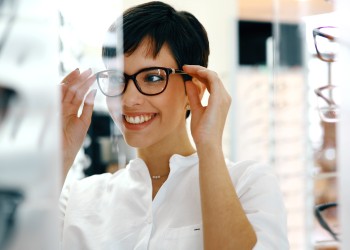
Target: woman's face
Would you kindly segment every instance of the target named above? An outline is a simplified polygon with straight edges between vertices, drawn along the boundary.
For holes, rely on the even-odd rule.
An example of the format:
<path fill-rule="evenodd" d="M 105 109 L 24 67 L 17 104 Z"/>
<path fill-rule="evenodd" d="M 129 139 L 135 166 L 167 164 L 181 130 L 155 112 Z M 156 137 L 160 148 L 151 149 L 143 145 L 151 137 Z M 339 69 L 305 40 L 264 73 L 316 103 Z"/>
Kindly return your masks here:
<path fill-rule="evenodd" d="M 107 98 L 107 103 L 110 114 L 115 122 L 121 130 L 127 143 L 131 146 L 138 148 L 145 148 L 153 146 L 158 146 L 163 147 L 169 143 L 172 144 L 177 143 L 180 137 L 186 129 L 185 115 L 186 111 L 187 98 L 183 79 L 181 75 L 171 74 L 165 91 L 159 95 L 149 96 L 144 95 L 138 91 L 133 81 L 129 80 L 126 91 L 122 96 Z M 147 43 L 141 43 L 137 50 L 130 55 L 125 55 L 124 62 L 124 72 L 129 75 L 134 74 L 142 69 L 152 67 L 157 67 L 177 68 L 177 65 L 168 47 L 165 44 L 156 58 L 154 58 Z"/>

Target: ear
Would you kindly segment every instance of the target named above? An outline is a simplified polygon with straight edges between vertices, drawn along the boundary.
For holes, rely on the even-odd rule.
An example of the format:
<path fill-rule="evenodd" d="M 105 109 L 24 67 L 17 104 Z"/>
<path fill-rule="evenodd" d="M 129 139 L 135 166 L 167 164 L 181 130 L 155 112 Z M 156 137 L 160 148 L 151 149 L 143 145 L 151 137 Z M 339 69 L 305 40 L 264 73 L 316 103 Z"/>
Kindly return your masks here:
<path fill-rule="evenodd" d="M 200 81 L 196 78 L 192 78 L 192 81 L 195 85 L 197 87 L 200 98 L 200 100 L 202 100 L 204 93 L 206 89 L 206 85 Z"/>

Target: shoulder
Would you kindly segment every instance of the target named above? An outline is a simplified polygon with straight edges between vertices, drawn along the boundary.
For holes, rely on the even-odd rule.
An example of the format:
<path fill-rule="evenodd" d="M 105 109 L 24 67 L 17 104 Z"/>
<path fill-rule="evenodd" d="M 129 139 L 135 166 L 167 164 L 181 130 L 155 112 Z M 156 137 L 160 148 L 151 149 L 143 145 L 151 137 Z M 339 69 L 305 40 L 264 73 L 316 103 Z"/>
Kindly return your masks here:
<path fill-rule="evenodd" d="M 282 194 L 279 185 L 279 181 L 275 172 L 274 168 L 266 164 L 254 161 L 243 161 L 238 163 L 227 162 L 227 166 L 237 194 L 244 210 L 257 235 L 258 241 L 254 249 L 289 249 L 288 245 L 287 230 L 287 216 Z"/>
<path fill-rule="evenodd" d="M 113 180 L 124 173 L 123 169 L 113 174 L 107 173 L 96 175 L 90 176 L 79 180 L 75 179 L 67 179 L 63 187 L 61 192 L 61 196 L 71 196 L 75 194 L 79 196 L 99 196 L 99 194 L 105 191 L 110 185 Z"/>
<path fill-rule="evenodd" d="M 226 160 L 226 164 L 231 177 L 234 182 L 236 182 L 243 179 L 251 179 L 260 178 L 263 176 L 275 176 L 275 172 L 273 168 L 267 164 L 262 163 L 257 161 L 249 160 L 242 161 L 236 162 L 235 163 L 227 159 Z"/>
<path fill-rule="evenodd" d="M 266 164 L 260 162 L 254 161 L 248 160 L 250 161 L 243 161 L 235 163 L 230 162 L 227 164 L 229 173 L 232 181 L 235 187 L 237 194 L 241 200 L 255 200 L 259 197 L 267 197 L 269 196 L 274 197 L 275 200 L 282 200 L 282 195 L 280 189 L 280 184 L 276 173 L 274 168 Z"/>
<path fill-rule="evenodd" d="M 112 184 L 114 179 L 121 175 L 124 171 L 120 170 L 113 174 L 106 173 L 106 174 L 95 175 L 78 180 L 70 178 L 66 179 L 60 195 L 59 202 L 61 213 L 63 218 L 66 212 L 67 207 L 71 206 L 75 207 L 79 206 L 79 207 L 83 206 L 87 204 L 95 203 L 104 197 L 108 190 L 112 188 Z"/>

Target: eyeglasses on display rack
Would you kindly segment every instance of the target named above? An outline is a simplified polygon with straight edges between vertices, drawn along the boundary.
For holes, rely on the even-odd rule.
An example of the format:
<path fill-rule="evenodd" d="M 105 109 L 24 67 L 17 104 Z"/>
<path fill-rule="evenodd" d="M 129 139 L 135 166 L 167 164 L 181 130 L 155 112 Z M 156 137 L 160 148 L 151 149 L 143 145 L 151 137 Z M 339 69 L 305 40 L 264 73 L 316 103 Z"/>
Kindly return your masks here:
<path fill-rule="evenodd" d="M 339 30 L 337 27 L 331 26 L 324 26 L 313 29 L 313 31 L 314 45 L 319 59 L 326 62 L 335 62 L 339 49 L 339 44 L 337 41 L 337 37 L 339 37 Z"/>
<path fill-rule="evenodd" d="M 23 200 L 23 195 L 21 192 L 14 190 L 6 190 L 0 189 L 0 249 L 5 249 L 6 245 L 7 245 L 13 234 L 16 222 L 16 213 L 19 205 Z"/>
<path fill-rule="evenodd" d="M 315 89 L 315 92 L 318 98 L 317 103 L 318 101 L 318 108 L 319 114 L 322 120 L 326 122 L 336 122 L 339 120 L 340 114 L 340 109 L 338 104 L 337 103 L 339 93 L 338 92 L 339 88 L 337 86 L 333 85 L 327 85 L 319 88 Z"/>
<path fill-rule="evenodd" d="M 145 68 L 132 75 L 128 75 L 121 71 L 115 70 L 107 70 L 101 71 L 95 74 L 99 88 L 103 94 L 109 97 L 113 97 L 122 95 L 125 91 L 130 80 L 132 80 L 139 92 L 145 95 L 151 96 L 160 94 L 165 91 L 168 84 L 169 75 L 174 74 L 179 74 L 184 75 L 187 79 L 189 76 L 184 71 L 177 69 L 168 68 L 160 67 L 151 67 L 149 68 Z"/>
<path fill-rule="evenodd" d="M 314 210 L 315 214 L 316 217 L 319 223 L 322 227 L 324 229 L 330 234 L 335 241 L 339 241 L 339 231 L 338 216 L 338 204 L 334 202 L 330 202 L 332 203 L 328 203 L 317 205 L 316 205 Z"/>
<path fill-rule="evenodd" d="M 324 26 L 313 29 L 313 36 L 314 44 L 318 58 L 323 61 L 328 63 L 328 84 L 318 88 L 314 90 L 317 96 L 318 109 L 321 119 L 326 122 L 338 122 L 340 115 L 340 110 L 338 104 L 338 94 L 337 96 L 338 89 L 336 86 L 331 84 L 331 63 L 336 61 L 339 49 L 338 36 L 339 38 L 339 28 L 332 26 Z"/>

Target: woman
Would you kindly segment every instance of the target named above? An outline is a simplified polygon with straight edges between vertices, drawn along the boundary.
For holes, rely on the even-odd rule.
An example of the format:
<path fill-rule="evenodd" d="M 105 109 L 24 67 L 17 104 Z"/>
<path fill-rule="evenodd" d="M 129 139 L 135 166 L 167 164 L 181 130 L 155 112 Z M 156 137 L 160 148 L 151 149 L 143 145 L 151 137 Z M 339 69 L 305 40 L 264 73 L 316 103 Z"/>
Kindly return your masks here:
<path fill-rule="evenodd" d="M 118 21 L 110 27 L 111 33 L 122 28 L 124 35 L 124 55 L 118 55 L 116 50 L 106 47 L 102 50 L 104 58 L 124 56 L 124 72 L 120 73 L 110 59 L 105 61 L 109 70 L 91 76 L 90 70 L 81 73 L 76 69 L 63 80 L 62 89 L 64 159 L 65 170 L 72 164 L 89 127 L 93 106 L 94 90 L 87 95 L 81 117 L 76 116 L 84 96 L 96 77 L 101 90 L 107 97 L 107 104 L 111 116 L 122 132 L 126 142 L 137 149 L 137 159 L 131 161 L 126 168 L 111 174 L 97 175 L 66 184 L 62 191 L 61 202 L 63 229 L 62 245 L 64 249 L 252 249 L 288 249 L 285 224 L 285 213 L 277 181 L 270 168 L 250 161 L 235 164 L 225 160 L 222 148 L 222 135 L 231 100 L 217 74 L 207 68 L 209 45 L 206 31 L 194 16 L 187 12 L 179 12 L 163 2 L 150 2 L 129 9 L 123 13 L 123 22 Z M 186 119 L 191 110 L 191 132 L 195 147 L 191 143 L 186 127 Z M 207 106 L 202 106 L 200 101 L 206 88 L 210 94 Z"/>

